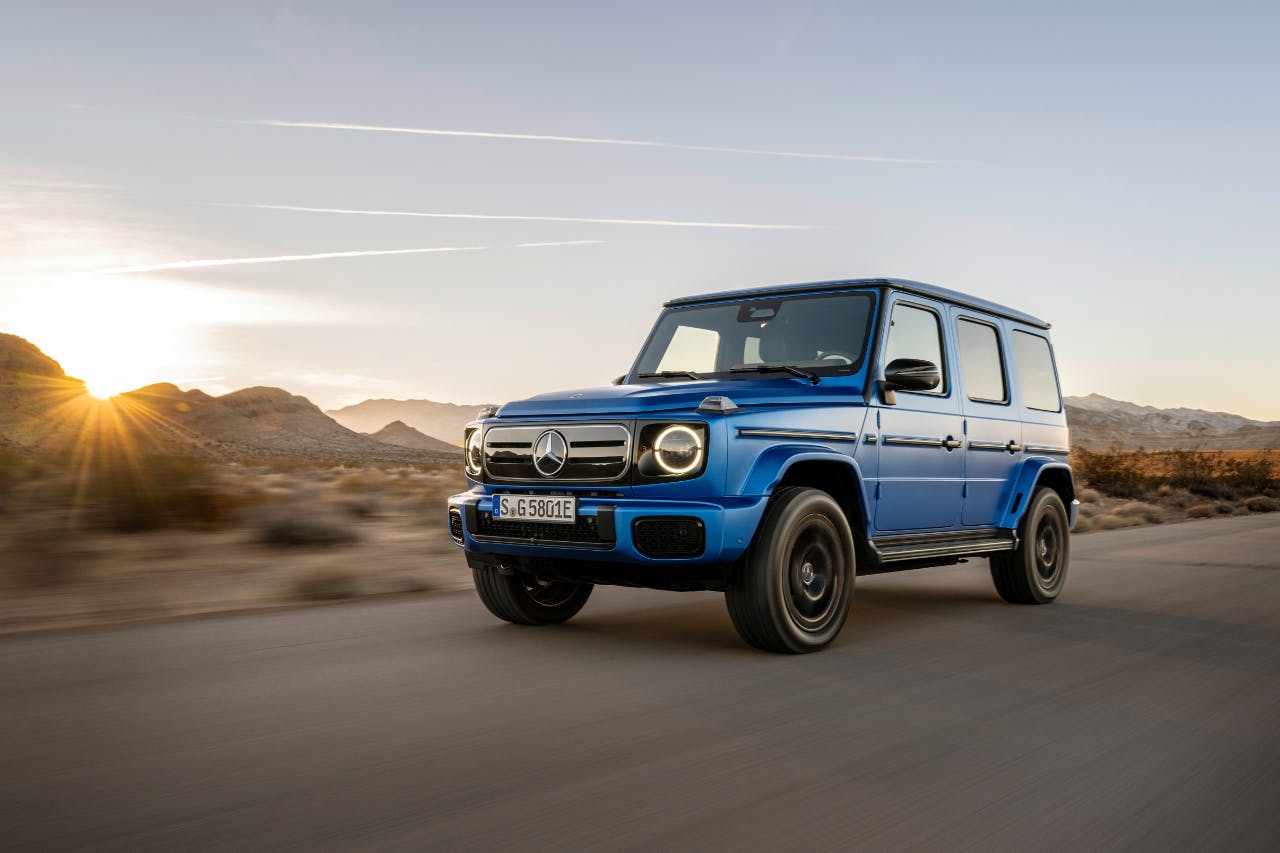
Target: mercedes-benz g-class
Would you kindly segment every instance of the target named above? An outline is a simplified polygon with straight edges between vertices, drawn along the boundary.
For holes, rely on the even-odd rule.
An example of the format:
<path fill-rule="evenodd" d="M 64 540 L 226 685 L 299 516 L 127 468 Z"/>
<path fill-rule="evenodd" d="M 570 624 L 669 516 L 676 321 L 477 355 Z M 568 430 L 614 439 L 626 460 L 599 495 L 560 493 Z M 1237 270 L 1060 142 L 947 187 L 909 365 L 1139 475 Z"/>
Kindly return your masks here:
<path fill-rule="evenodd" d="M 808 652 L 826 646 L 843 626 L 857 575 L 988 559 L 996 591 L 1009 603 L 1051 603 L 1064 587 L 1076 508 L 1065 418 L 1047 323 L 1023 312 L 935 286 L 895 279 L 862 279 L 751 289 L 668 301 L 630 371 L 610 386 L 536 396 L 487 410 L 464 430 L 465 464 L 470 490 L 449 499 L 450 535 L 464 549 L 481 600 L 495 615 L 510 622 L 533 625 L 564 622 L 580 610 L 596 584 L 724 592 L 732 622 L 748 644 L 776 652 Z"/>

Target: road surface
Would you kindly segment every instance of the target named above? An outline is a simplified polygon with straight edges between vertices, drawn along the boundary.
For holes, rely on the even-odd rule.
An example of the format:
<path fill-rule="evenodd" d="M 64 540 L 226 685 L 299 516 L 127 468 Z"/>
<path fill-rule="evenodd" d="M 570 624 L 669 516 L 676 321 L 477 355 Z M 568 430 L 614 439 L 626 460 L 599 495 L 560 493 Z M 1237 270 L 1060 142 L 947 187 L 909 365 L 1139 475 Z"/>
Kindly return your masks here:
<path fill-rule="evenodd" d="M 901 849 L 1280 849 L 1280 518 L 1257 516 L 1078 536 L 1066 594 L 1051 607 L 1006 606 L 995 597 L 983 563 L 860 579 L 850 620 L 838 642 L 822 654 L 789 658 L 756 653 L 740 645 L 718 595 L 600 589 L 574 624 L 545 630 L 495 622 L 469 593 L 0 640 L 0 848 L 143 850 L 228 849 Z"/>

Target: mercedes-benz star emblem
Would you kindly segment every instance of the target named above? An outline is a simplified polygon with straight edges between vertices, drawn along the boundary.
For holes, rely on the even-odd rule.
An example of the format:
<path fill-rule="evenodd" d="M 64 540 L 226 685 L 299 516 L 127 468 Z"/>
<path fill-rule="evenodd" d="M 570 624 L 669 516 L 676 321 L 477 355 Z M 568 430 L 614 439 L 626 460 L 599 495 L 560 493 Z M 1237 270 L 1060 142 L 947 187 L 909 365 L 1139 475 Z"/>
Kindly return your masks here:
<path fill-rule="evenodd" d="M 533 445 L 533 464 L 538 473 L 548 478 L 557 476 L 566 465 L 568 447 L 565 439 L 561 433 L 555 430 L 548 430 L 540 435 Z"/>

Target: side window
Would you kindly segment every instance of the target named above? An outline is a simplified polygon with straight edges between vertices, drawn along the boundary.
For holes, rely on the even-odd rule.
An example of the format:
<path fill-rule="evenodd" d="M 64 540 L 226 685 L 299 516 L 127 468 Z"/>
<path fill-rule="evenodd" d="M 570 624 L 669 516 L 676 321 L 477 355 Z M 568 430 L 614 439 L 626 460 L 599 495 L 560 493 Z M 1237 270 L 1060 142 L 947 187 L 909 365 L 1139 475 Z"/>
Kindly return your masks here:
<path fill-rule="evenodd" d="M 943 379 L 938 389 L 923 393 L 943 396 L 947 394 L 947 371 L 943 356 L 942 332 L 940 320 L 936 313 L 927 309 L 900 302 L 893 307 L 884 360 L 886 365 L 899 358 L 923 359 L 939 366 Z"/>
<path fill-rule="evenodd" d="M 956 325 L 959 366 L 965 392 L 969 399 L 977 402 L 1004 403 L 1008 401 L 1003 358 L 996 328 L 988 324 L 961 318 Z"/>
<path fill-rule="evenodd" d="M 1048 341 L 1043 337 L 1015 330 L 1012 336 L 1012 346 L 1023 402 L 1028 408 L 1051 412 L 1061 411 L 1061 399 Z"/>

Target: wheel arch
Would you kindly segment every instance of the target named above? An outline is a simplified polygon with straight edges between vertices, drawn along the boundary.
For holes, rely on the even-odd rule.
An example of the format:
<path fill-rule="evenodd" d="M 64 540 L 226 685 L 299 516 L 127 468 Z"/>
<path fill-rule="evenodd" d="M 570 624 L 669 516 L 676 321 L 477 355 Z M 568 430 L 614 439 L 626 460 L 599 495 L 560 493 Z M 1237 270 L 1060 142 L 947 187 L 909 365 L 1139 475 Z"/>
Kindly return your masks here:
<path fill-rule="evenodd" d="M 779 489 L 789 487 L 807 487 L 819 489 L 831 495 L 841 507 L 857 538 L 865 537 L 869 520 L 868 513 L 869 502 L 864 479 L 855 458 L 826 449 L 799 445 L 773 447 L 761 454 L 744 484 L 743 493 L 771 496 Z"/>
<path fill-rule="evenodd" d="M 1074 522 L 1073 504 L 1076 494 L 1073 473 L 1067 463 L 1043 459 L 1031 459 L 1024 463 L 1017 477 L 1005 512 L 999 524 L 1002 528 L 1017 529 L 1036 491 L 1043 487 L 1051 488 L 1057 492 L 1068 512 L 1070 521 Z"/>

